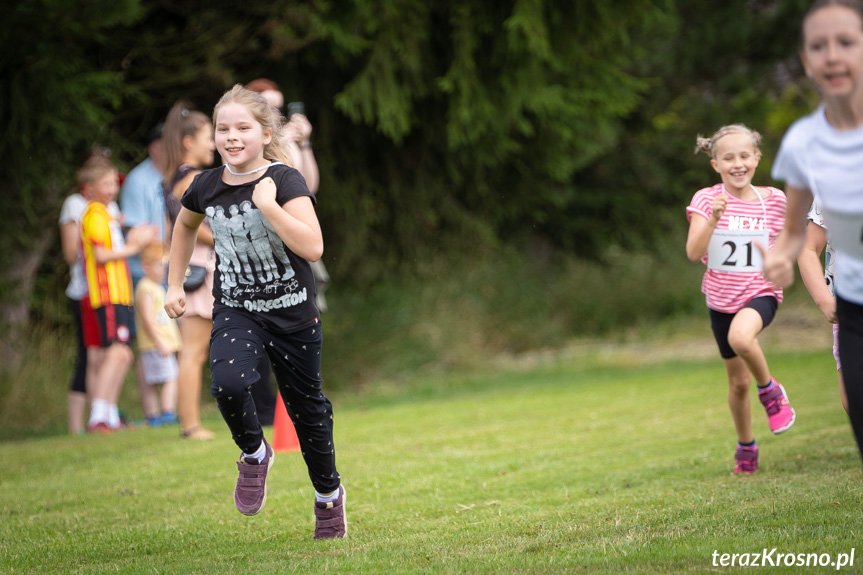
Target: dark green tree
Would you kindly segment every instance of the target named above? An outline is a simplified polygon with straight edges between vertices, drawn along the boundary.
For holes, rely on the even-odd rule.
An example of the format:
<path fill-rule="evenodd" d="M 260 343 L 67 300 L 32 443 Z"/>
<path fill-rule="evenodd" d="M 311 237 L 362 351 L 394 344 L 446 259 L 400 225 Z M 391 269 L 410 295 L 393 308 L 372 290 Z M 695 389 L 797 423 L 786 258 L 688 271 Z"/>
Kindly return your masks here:
<path fill-rule="evenodd" d="M 122 169 L 142 159 L 139 139 L 180 96 L 208 112 L 225 89 L 258 76 L 271 76 L 281 84 L 288 100 L 304 100 L 315 129 L 313 139 L 322 174 L 319 211 L 328 245 L 325 260 L 341 282 L 361 285 L 388 272 L 425 273 L 424 262 L 482 255 L 506 242 L 522 245 L 538 240 L 567 253 L 599 258 L 607 244 L 648 245 L 682 219 L 682 209 L 697 186 L 710 184 L 709 172 L 689 154 L 695 134 L 735 121 L 748 122 L 768 136 L 767 157 L 790 120 L 813 102 L 793 79 L 797 26 L 807 0 L 743 0 L 706 4 L 667 0 L 632 0 L 626 3 L 525 0 L 491 3 L 480 0 L 389 0 L 236 2 L 229 0 L 194 3 L 160 0 L 20 0 L 7 7 L 0 25 L 0 159 L 8 216 L 0 242 L 0 339 L 15 340 L 35 298 L 61 298 L 62 262 L 53 253 L 59 202 L 74 186 L 74 172 L 84 150 L 95 144 L 111 146 Z"/>
<path fill-rule="evenodd" d="M 69 2 L 65 0 L 24 0 L 5 7 L 0 27 L 0 170 L 5 175 L 0 182 L 0 194 L 4 199 L 4 228 L 0 240 L 0 333 L 0 350 L 7 365 L 15 365 L 14 345 L 28 319 L 29 305 L 36 273 L 55 235 L 59 202 L 72 186 L 75 168 L 84 151 L 107 133 L 122 87 L 122 78 L 117 70 L 105 65 L 101 52 L 107 41 L 106 32 L 133 22 L 140 12 L 137 0 L 95 0 L 87 2 Z"/>

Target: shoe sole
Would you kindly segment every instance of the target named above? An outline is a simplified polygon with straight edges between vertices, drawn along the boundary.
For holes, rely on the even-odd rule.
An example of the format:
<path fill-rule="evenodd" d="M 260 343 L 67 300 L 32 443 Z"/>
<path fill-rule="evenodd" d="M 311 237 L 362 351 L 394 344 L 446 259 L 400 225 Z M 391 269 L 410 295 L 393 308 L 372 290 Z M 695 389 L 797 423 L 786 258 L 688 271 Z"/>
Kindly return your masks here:
<path fill-rule="evenodd" d="M 794 409 L 790 406 L 790 400 L 784 386 L 779 384 L 785 398 L 789 405 L 789 409 L 791 410 L 792 417 L 788 424 L 771 432 L 776 435 L 783 433 L 792 427 L 796 420 L 796 413 Z"/>
<path fill-rule="evenodd" d="M 240 511 L 242 515 L 249 516 L 253 516 L 258 514 L 264 507 L 266 503 L 267 499 L 267 486 L 269 475 L 270 470 L 273 465 L 275 457 L 273 452 L 270 457 L 270 460 L 267 467 L 267 476 L 266 476 L 263 488 L 264 492 L 261 504 L 257 510 L 253 512 L 246 512 Z"/>

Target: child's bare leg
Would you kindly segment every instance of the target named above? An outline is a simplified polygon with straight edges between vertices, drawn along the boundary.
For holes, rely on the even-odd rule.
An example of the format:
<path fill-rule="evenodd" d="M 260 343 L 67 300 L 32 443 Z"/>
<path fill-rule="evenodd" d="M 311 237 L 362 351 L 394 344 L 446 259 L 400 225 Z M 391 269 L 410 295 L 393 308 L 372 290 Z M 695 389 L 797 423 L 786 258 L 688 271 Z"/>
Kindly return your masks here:
<path fill-rule="evenodd" d="M 125 377 L 134 359 L 132 351 L 127 344 L 119 343 L 113 343 L 106 351 L 100 372 L 100 377 L 105 387 L 106 399 L 110 405 L 117 405 Z"/>
<path fill-rule="evenodd" d="M 138 387 L 140 400 L 145 417 L 150 418 L 156 417 L 160 414 L 159 407 L 158 393 L 154 386 L 147 383 L 143 371 L 143 363 L 140 359 L 136 364 L 136 380 Z"/>
<path fill-rule="evenodd" d="M 735 316 L 730 325 L 728 336 L 729 344 L 735 352 L 745 363 L 758 386 L 766 386 L 770 381 L 770 371 L 765 357 L 757 338 L 763 328 L 763 322 L 760 314 L 752 308 L 743 308 Z"/>
<path fill-rule="evenodd" d="M 105 382 L 102 372 L 104 361 L 106 354 L 106 348 L 97 348 L 96 347 L 88 349 L 88 372 L 86 380 L 87 391 L 90 401 L 96 399 L 107 400 L 107 394 Z"/>
<path fill-rule="evenodd" d="M 175 413 L 177 405 L 177 379 L 173 379 L 165 382 L 162 386 L 160 398 L 161 408 L 162 413 Z"/>
<path fill-rule="evenodd" d="M 737 434 L 739 443 L 748 444 L 754 440 L 752 429 L 750 396 L 751 374 L 745 362 L 739 357 L 724 360 L 728 377 L 729 388 L 728 393 L 728 402 Z"/>

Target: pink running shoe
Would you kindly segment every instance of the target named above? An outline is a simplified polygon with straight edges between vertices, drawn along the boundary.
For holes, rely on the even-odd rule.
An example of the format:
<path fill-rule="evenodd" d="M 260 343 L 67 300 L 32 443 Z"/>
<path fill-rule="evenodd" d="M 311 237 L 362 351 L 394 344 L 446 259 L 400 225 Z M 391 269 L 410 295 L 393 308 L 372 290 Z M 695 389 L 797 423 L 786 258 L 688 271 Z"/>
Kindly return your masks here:
<path fill-rule="evenodd" d="M 789 403 L 787 394 L 781 384 L 773 380 L 774 386 L 770 391 L 759 391 L 759 398 L 767 413 L 770 429 L 775 434 L 779 434 L 787 430 L 794 424 L 796 416 L 795 412 Z"/>
<path fill-rule="evenodd" d="M 749 475 L 758 471 L 758 447 L 756 445 L 752 447 L 746 447 L 738 446 L 735 455 L 735 465 L 734 474 L 740 474 Z"/>

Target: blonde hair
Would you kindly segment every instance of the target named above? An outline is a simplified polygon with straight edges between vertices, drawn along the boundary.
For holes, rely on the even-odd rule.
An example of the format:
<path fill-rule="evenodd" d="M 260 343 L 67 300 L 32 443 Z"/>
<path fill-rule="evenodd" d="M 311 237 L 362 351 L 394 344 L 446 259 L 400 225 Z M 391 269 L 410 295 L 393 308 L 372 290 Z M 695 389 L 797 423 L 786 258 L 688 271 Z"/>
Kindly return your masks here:
<path fill-rule="evenodd" d="M 85 161 L 77 171 L 77 178 L 80 189 L 87 184 L 91 184 L 97 181 L 109 173 L 117 173 L 117 169 L 108 157 L 98 152 L 93 152 Z"/>
<path fill-rule="evenodd" d="M 156 263 L 160 263 L 163 261 L 164 253 L 163 245 L 161 241 L 155 241 L 149 243 L 144 246 L 140 253 L 140 262 L 143 264 Z"/>
<path fill-rule="evenodd" d="M 162 131 L 162 138 L 165 161 L 165 166 L 163 176 L 163 182 L 166 188 L 170 188 L 175 174 L 182 164 L 186 151 L 182 140 L 187 136 L 194 137 L 202 127 L 210 123 L 210 119 L 202 112 L 194 110 L 189 102 L 181 100 L 174 104 L 167 116 Z"/>
<path fill-rule="evenodd" d="M 760 153 L 759 145 L 761 141 L 761 136 L 758 132 L 753 130 L 742 124 L 730 124 L 722 127 L 718 130 L 709 138 L 705 138 L 699 134 L 696 139 L 696 145 L 693 153 L 703 152 L 711 157 L 715 157 L 715 150 L 716 142 L 723 137 L 730 134 L 741 133 L 750 135 L 756 152 Z"/>
<path fill-rule="evenodd" d="M 214 108 L 213 115 L 214 128 L 217 119 L 219 110 L 224 106 L 233 103 L 244 106 L 262 127 L 263 131 L 271 130 L 272 136 L 270 142 L 264 146 L 263 154 L 266 159 L 281 161 L 286 165 L 292 166 L 289 154 L 282 144 L 285 119 L 277 109 L 270 106 L 266 99 L 259 93 L 248 89 L 237 83 L 222 96 Z"/>

